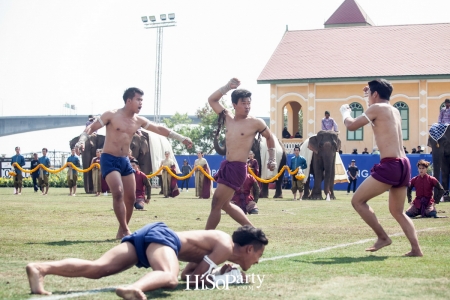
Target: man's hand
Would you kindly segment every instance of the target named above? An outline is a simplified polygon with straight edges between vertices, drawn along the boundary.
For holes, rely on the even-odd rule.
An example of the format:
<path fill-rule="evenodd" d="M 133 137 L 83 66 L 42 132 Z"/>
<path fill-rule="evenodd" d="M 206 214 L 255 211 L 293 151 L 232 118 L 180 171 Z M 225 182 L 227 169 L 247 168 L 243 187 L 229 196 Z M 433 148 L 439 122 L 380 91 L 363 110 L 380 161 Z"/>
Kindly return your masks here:
<path fill-rule="evenodd" d="M 348 104 L 345 104 L 341 106 L 340 111 L 342 115 L 344 124 L 345 126 L 345 119 L 349 118 L 350 116 L 351 118 L 351 109 Z"/>
<path fill-rule="evenodd" d="M 267 166 L 270 171 L 274 171 L 276 167 L 276 161 L 273 159 L 272 161 L 270 158 L 267 164 Z"/>
<path fill-rule="evenodd" d="M 81 155 L 79 154 L 84 151 L 85 144 L 81 142 L 79 142 L 75 144 L 75 151 L 77 155 Z"/>
<path fill-rule="evenodd" d="M 190 138 L 186 138 L 182 143 L 189 149 L 191 149 L 193 145 L 193 144 Z"/>
<path fill-rule="evenodd" d="M 226 85 L 218 89 L 224 95 L 229 91 L 232 89 L 236 89 L 240 84 L 240 81 L 236 78 L 232 78 Z"/>

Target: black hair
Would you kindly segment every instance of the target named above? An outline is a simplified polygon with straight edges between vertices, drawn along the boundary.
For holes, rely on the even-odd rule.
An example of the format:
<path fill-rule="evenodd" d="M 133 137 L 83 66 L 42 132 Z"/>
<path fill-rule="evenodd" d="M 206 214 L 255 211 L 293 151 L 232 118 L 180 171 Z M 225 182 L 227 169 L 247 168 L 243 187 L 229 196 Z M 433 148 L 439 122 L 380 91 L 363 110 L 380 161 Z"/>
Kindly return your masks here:
<path fill-rule="evenodd" d="M 44 149 L 47 153 L 48 151 L 48 149 L 46 148 L 42 148 L 42 152 Z"/>
<path fill-rule="evenodd" d="M 123 99 L 126 104 L 127 100 L 128 99 L 132 99 L 135 95 L 137 93 L 143 96 L 144 94 L 144 92 L 140 89 L 135 87 L 131 87 L 126 90 L 123 95 Z"/>
<path fill-rule="evenodd" d="M 294 152 L 296 148 L 297 149 L 300 151 L 300 146 L 299 145 L 295 145 L 294 148 Z"/>
<path fill-rule="evenodd" d="M 325 111 L 325 115 L 326 114 L 330 115 L 330 112 L 329 111 Z"/>
<path fill-rule="evenodd" d="M 131 159 L 130 162 L 131 163 L 135 163 L 136 165 L 140 165 L 139 164 L 138 160 L 134 158 L 135 159 Z"/>
<path fill-rule="evenodd" d="M 424 166 L 422 167 L 428 168 L 430 164 L 431 163 L 422 159 L 417 162 L 417 167 Z"/>
<path fill-rule="evenodd" d="M 232 103 L 237 104 L 239 100 L 239 99 L 243 98 L 247 98 L 248 97 L 251 101 L 251 97 L 252 93 L 250 91 L 243 89 L 237 89 L 232 92 L 231 97 Z"/>
<path fill-rule="evenodd" d="M 236 231 L 233 232 L 232 239 L 234 243 L 241 246 L 245 246 L 251 244 L 254 246 L 255 250 L 259 250 L 263 245 L 268 245 L 268 240 L 262 230 L 249 225 L 239 227 Z"/>
<path fill-rule="evenodd" d="M 370 89 L 371 95 L 376 91 L 379 95 L 381 99 L 390 100 L 390 97 L 393 91 L 393 88 L 391 84 L 387 80 L 383 79 L 376 79 L 369 82 L 368 83 Z"/>

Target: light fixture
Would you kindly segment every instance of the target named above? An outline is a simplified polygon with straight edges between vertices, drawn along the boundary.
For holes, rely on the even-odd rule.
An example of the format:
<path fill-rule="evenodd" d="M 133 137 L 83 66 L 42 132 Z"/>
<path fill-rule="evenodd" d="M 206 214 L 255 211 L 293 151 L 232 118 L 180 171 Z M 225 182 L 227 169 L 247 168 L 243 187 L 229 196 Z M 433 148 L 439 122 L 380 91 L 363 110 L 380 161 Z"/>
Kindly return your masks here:
<path fill-rule="evenodd" d="M 144 23 L 148 22 L 148 20 L 147 16 L 142 16 L 141 18 Z"/>
<path fill-rule="evenodd" d="M 169 12 L 168 17 L 170 20 L 174 20 L 175 18 L 175 14 L 174 13 L 170 13 Z"/>
<path fill-rule="evenodd" d="M 151 22 L 155 22 L 156 21 L 156 17 L 154 16 L 149 16 L 149 18 Z"/>
<path fill-rule="evenodd" d="M 166 14 L 161 14 L 160 17 L 161 20 L 164 21 L 166 20 Z"/>

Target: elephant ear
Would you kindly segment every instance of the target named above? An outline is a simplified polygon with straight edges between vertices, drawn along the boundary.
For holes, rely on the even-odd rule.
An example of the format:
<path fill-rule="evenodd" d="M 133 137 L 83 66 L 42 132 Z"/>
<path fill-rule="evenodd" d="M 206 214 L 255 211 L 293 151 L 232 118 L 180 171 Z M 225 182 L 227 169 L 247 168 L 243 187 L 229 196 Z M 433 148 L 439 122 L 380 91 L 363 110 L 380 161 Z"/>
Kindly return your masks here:
<path fill-rule="evenodd" d="M 319 140 L 317 135 L 310 138 L 309 139 L 308 148 L 316 154 L 318 154 L 319 146 Z"/>
<path fill-rule="evenodd" d="M 332 145 L 336 147 L 336 152 L 340 150 L 341 146 L 341 142 L 338 136 L 338 134 L 334 133 L 333 134 L 333 141 L 334 145 Z"/>

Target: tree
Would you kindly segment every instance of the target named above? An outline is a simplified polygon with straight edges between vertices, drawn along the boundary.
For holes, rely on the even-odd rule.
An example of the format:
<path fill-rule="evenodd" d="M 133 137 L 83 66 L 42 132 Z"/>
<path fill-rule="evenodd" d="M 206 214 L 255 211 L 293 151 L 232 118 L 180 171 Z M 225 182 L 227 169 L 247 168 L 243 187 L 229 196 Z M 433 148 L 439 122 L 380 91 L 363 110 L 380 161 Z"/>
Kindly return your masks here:
<path fill-rule="evenodd" d="M 177 113 L 169 119 L 167 118 L 163 120 L 164 124 L 169 128 L 176 131 L 181 134 L 188 137 L 190 137 L 195 147 L 188 149 L 177 141 L 172 141 L 172 147 L 175 154 L 194 154 L 198 151 L 202 151 L 206 154 L 210 154 L 214 152 L 213 140 L 217 127 L 218 116 L 212 109 L 207 102 L 203 107 L 197 109 L 196 116 L 200 119 L 200 123 L 198 125 L 192 124 L 187 114 L 183 114 Z M 220 100 L 222 105 L 229 110 L 232 110 L 231 106 L 227 106 L 223 100 Z M 219 139 L 219 140 L 223 140 L 225 134 L 221 133 Z"/>

